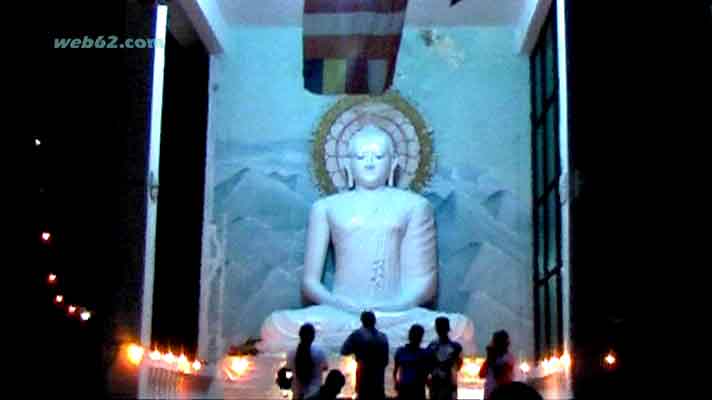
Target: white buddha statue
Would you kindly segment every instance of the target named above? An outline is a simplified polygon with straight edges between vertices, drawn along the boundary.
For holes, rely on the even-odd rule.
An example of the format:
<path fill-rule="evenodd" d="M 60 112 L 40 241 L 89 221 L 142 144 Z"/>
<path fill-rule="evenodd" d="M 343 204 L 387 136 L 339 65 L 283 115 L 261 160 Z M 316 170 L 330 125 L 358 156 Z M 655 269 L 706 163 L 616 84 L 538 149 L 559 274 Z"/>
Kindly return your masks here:
<path fill-rule="evenodd" d="M 320 199 L 313 205 L 309 218 L 302 290 L 305 297 L 316 305 L 300 309 L 275 311 L 262 324 L 260 348 L 263 352 L 284 352 L 297 346 L 299 327 L 309 321 L 317 330 L 316 341 L 330 351 L 337 351 L 347 336 L 361 325 L 359 315 L 362 310 L 373 310 L 377 318 L 377 328 L 386 334 L 393 349 L 407 342 L 407 333 L 412 324 L 419 323 L 426 329 L 426 340 L 435 339 L 434 321 L 437 316 L 448 316 L 451 324 L 451 338 L 462 343 L 466 354 L 475 352 L 473 323 L 464 315 L 440 313 L 421 307 L 433 300 L 437 290 L 437 256 L 436 233 L 433 210 L 426 198 L 414 193 L 393 186 L 397 164 L 390 136 L 374 125 L 367 125 L 349 140 L 350 165 L 346 169 L 350 190 Z M 333 287 L 331 291 L 322 283 L 325 260 L 330 241 L 333 245 L 335 260 Z"/>

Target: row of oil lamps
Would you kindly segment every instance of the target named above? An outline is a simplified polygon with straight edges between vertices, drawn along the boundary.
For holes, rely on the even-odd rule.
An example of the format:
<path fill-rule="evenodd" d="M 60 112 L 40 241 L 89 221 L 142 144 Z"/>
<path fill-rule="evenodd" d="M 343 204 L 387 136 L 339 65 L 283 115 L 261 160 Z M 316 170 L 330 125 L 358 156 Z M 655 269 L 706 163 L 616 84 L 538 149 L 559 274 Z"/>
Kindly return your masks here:
<path fill-rule="evenodd" d="M 540 361 L 537 367 L 533 368 L 526 361 L 519 364 L 519 369 L 525 378 L 530 377 L 542 377 L 558 373 L 568 373 L 571 367 L 572 359 L 568 352 L 560 356 L 553 356 Z M 170 352 L 163 353 L 157 350 L 153 350 L 148 355 L 149 360 L 155 363 L 159 363 L 163 366 L 187 374 L 196 373 L 201 370 L 203 364 L 197 360 L 191 361 L 183 354 L 177 356 Z M 221 369 L 227 379 L 233 381 L 237 380 L 251 370 L 252 365 L 249 356 L 228 356 L 223 360 Z M 460 373 L 463 379 L 467 382 L 479 381 L 479 373 L 485 359 L 481 357 L 464 357 L 463 366 Z M 130 363 L 137 366 L 141 364 L 146 354 L 146 349 L 133 343 L 126 346 L 126 357 Z M 355 375 L 356 361 L 351 357 L 346 357 L 342 360 L 341 369 L 349 376 Z M 611 367 L 617 362 L 614 353 L 610 352 L 602 358 L 605 365 Z"/>
<path fill-rule="evenodd" d="M 533 369 L 526 361 L 522 362 L 518 366 L 523 378 L 536 377 L 544 377 L 558 373 L 570 373 L 573 360 L 568 352 L 564 352 L 561 356 L 553 356 L 546 358 L 538 363 Z M 479 373 L 485 359 L 481 357 L 465 357 L 463 361 L 463 366 L 460 372 L 466 382 L 471 382 L 479 379 Z M 618 361 L 612 350 L 602 357 L 602 365 L 607 368 L 613 369 Z"/>
<path fill-rule="evenodd" d="M 524 378 L 533 377 L 541 377 L 550 375 L 555 373 L 566 372 L 570 371 L 572 361 L 571 357 L 568 353 L 564 353 L 561 357 L 553 356 L 540 361 L 538 367 L 533 368 L 528 362 L 524 361 L 518 365 L 519 370 Z M 486 358 L 481 357 L 465 357 L 463 360 L 463 365 L 460 372 L 462 379 L 466 382 L 475 382 L 482 379 L 479 376 L 480 370 Z"/>
<path fill-rule="evenodd" d="M 139 366 L 142 362 L 147 361 L 154 363 L 163 368 L 174 370 L 186 374 L 196 374 L 202 369 L 203 365 L 199 360 L 190 361 L 184 353 L 177 356 L 170 351 L 163 353 L 156 349 L 149 352 L 143 347 L 133 343 L 131 343 L 125 346 L 125 356 L 129 363 L 135 366 Z"/>
<path fill-rule="evenodd" d="M 55 304 L 62 307 L 66 307 L 67 314 L 71 317 L 78 316 L 82 321 L 86 321 L 91 318 L 92 314 L 88 309 L 72 304 L 65 305 L 65 299 L 63 294 L 56 294 L 53 300 Z M 53 273 L 50 273 L 47 278 L 48 285 L 53 286 L 57 284 L 57 275 Z M 41 233 L 40 238 L 45 243 L 49 243 L 51 238 L 51 233 L 46 231 Z M 35 144 L 39 146 L 40 142 L 36 138 Z"/>
<path fill-rule="evenodd" d="M 53 300 L 55 304 L 62 307 L 66 307 L 66 311 L 69 316 L 72 317 L 78 316 L 82 321 L 88 321 L 92 316 L 92 312 L 85 308 L 72 304 L 65 304 L 65 300 L 64 295 L 60 294 L 56 294 Z M 47 278 L 47 283 L 51 286 L 56 285 L 58 278 L 56 274 L 50 273 Z"/>

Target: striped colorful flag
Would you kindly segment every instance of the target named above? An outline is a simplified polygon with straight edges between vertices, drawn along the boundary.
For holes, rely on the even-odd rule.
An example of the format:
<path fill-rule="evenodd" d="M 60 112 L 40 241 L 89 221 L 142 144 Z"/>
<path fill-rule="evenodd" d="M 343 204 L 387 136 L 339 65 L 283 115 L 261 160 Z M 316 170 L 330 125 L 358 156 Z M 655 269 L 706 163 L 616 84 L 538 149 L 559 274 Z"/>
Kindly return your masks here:
<path fill-rule="evenodd" d="M 311 92 L 319 94 L 383 94 L 392 84 L 408 0 L 305 0 L 303 20 L 303 44 L 304 62 L 303 71 L 305 88 Z"/>

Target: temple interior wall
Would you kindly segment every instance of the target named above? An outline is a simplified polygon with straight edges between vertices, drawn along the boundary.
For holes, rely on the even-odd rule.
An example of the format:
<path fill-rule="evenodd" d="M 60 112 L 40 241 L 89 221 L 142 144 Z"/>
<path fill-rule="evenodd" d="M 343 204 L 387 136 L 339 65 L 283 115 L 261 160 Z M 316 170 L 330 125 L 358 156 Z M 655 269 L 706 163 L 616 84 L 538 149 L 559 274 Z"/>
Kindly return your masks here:
<path fill-rule="evenodd" d="M 530 356 L 533 350 L 531 267 L 531 226 L 530 105 L 528 57 L 515 54 L 512 45 L 513 29 L 502 27 L 436 27 L 432 45 L 426 45 L 419 29 L 405 29 L 394 87 L 417 109 L 432 129 L 436 161 L 433 177 L 423 193 L 436 209 L 440 268 L 437 310 L 464 313 L 474 321 L 480 354 L 495 329 L 507 329 L 512 337 L 513 349 L 518 356 Z M 261 323 L 273 310 L 302 307 L 299 285 L 304 253 L 306 223 L 310 206 L 320 195 L 312 178 L 310 164 L 311 138 L 320 118 L 339 97 L 312 95 L 303 89 L 301 28 L 291 27 L 233 27 L 224 38 L 225 52 L 212 59 L 206 190 L 206 220 L 201 308 L 201 351 L 222 352 L 224 347 L 258 335 Z"/>

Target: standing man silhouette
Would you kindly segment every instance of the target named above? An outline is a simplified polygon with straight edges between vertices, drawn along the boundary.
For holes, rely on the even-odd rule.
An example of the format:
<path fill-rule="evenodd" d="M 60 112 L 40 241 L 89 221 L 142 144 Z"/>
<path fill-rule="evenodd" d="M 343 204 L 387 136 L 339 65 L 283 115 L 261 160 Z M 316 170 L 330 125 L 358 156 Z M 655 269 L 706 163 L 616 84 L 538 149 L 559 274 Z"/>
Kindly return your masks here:
<path fill-rule="evenodd" d="M 457 400 L 457 373 L 461 367 L 463 362 L 462 357 L 462 346 L 457 342 L 450 340 L 449 336 L 450 326 L 448 318 L 444 317 L 438 317 L 435 321 L 435 327 L 438 338 L 431 342 L 428 348 L 432 358 L 433 369 L 431 373 L 430 400 Z"/>
<path fill-rule="evenodd" d="M 351 333 L 343 344 L 341 354 L 345 356 L 354 355 L 357 361 L 356 382 L 356 390 L 359 399 L 378 400 L 385 400 L 384 373 L 389 361 L 389 347 L 386 335 L 376 329 L 376 318 L 374 312 L 366 311 L 361 314 L 362 327 Z"/>
<path fill-rule="evenodd" d="M 398 348 L 394 357 L 394 363 L 393 376 L 399 400 L 425 400 L 425 388 L 427 379 L 431 366 L 431 357 L 427 350 L 420 347 L 421 342 L 424 334 L 424 328 L 420 325 L 414 324 L 409 331 L 409 343 Z"/>

